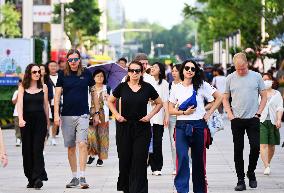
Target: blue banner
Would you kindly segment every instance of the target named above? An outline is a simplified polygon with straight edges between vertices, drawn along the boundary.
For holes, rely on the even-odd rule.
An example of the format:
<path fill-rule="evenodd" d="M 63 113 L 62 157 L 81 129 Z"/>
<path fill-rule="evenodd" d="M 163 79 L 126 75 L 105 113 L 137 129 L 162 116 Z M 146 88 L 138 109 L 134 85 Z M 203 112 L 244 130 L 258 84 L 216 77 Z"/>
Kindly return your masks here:
<path fill-rule="evenodd" d="M 0 77 L 0 86 L 13 86 L 18 85 L 19 77 Z"/>

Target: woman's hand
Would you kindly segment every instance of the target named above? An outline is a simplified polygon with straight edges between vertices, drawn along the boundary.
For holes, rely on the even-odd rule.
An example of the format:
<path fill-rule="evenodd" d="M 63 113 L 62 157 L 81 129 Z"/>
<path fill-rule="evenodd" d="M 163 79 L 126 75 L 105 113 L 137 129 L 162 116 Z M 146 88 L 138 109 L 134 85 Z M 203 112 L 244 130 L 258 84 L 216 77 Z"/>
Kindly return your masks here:
<path fill-rule="evenodd" d="M 95 114 L 93 118 L 93 126 L 96 126 L 100 123 L 99 116 L 98 114 Z"/>
<path fill-rule="evenodd" d="M 211 113 L 206 112 L 206 113 L 203 118 L 206 122 L 208 121 L 211 115 L 209 114 Z"/>
<path fill-rule="evenodd" d="M 126 122 L 127 121 L 124 117 L 119 114 L 117 114 L 116 116 L 115 114 L 115 119 L 119 122 Z"/>
<path fill-rule="evenodd" d="M 276 127 L 277 129 L 281 128 L 281 120 L 277 120 L 276 123 Z"/>
<path fill-rule="evenodd" d="M 151 118 L 151 116 L 149 115 L 147 115 L 145 116 L 138 121 L 145 122 L 149 122 Z"/>
<path fill-rule="evenodd" d="M 19 122 L 19 127 L 25 127 L 26 122 L 22 119 L 20 119 Z"/>
<path fill-rule="evenodd" d="M 8 161 L 7 154 L 3 153 L 5 154 L 1 154 L 0 156 L 0 160 L 2 164 L 3 167 L 6 167 L 8 165 Z"/>
<path fill-rule="evenodd" d="M 169 123 L 169 116 L 165 116 L 164 121 L 164 127 L 168 127 Z"/>
<path fill-rule="evenodd" d="M 196 107 L 195 109 L 193 105 L 191 106 L 185 111 L 184 112 L 185 115 L 189 115 L 194 113 L 196 111 Z"/>

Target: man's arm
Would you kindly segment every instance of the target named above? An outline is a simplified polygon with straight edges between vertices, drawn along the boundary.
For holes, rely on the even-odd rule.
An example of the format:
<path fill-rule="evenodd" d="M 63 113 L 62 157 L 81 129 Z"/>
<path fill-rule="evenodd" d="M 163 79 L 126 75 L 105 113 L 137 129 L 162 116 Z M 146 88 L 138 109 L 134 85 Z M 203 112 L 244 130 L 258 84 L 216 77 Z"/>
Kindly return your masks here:
<path fill-rule="evenodd" d="M 233 114 L 232 109 L 231 109 L 229 101 L 230 95 L 229 93 L 224 93 L 223 96 L 223 104 L 224 108 L 227 113 L 229 120 L 231 120 L 235 118 Z"/>
<path fill-rule="evenodd" d="M 261 114 L 262 112 L 265 107 L 267 100 L 267 92 L 264 90 L 260 92 L 261 99 L 258 110 L 256 114 Z"/>

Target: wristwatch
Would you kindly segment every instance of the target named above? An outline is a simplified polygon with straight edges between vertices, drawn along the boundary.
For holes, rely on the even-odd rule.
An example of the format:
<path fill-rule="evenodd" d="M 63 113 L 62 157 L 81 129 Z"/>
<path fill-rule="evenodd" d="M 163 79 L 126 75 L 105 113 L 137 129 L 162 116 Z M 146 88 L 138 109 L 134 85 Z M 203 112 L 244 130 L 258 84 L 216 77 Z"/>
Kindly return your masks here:
<path fill-rule="evenodd" d="M 101 113 L 98 111 L 97 111 L 93 114 L 98 115 Z"/>
<path fill-rule="evenodd" d="M 261 114 L 257 113 L 254 115 L 259 118 L 261 117 Z"/>

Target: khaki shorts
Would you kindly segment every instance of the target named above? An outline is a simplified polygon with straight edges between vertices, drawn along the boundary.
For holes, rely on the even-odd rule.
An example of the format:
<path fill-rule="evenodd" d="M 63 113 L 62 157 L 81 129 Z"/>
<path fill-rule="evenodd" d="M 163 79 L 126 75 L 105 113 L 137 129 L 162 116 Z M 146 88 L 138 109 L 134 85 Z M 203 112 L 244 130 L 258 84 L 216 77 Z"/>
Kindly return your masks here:
<path fill-rule="evenodd" d="M 78 116 L 63 116 L 61 117 L 62 123 L 62 135 L 63 133 L 64 143 L 65 147 L 75 147 L 76 143 L 85 142 L 87 145 L 87 141 L 89 122 L 89 115 L 85 114 L 84 115 Z"/>

